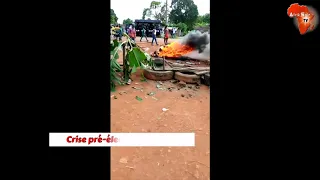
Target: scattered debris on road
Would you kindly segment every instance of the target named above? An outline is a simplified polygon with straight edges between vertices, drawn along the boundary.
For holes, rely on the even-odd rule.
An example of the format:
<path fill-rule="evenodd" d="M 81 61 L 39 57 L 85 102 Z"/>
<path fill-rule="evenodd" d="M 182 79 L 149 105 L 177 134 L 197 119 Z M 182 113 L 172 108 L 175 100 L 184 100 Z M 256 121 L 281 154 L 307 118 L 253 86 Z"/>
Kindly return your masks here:
<path fill-rule="evenodd" d="M 165 112 L 169 110 L 170 109 L 162 108 L 162 111 Z"/>
<path fill-rule="evenodd" d="M 119 93 L 120 95 L 127 94 L 127 92 L 125 91 L 120 91 Z"/>
<path fill-rule="evenodd" d="M 120 159 L 119 162 L 124 164 L 128 163 L 128 162 L 127 158 L 124 157 Z"/>
<path fill-rule="evenodd" d="M 132 86 L 134 87 L 131 88 L 138 90 L 144 89 L 142 88 Z"/>
<path fill-rule="evenodd" d="M 140 98 L 142 97 L 136 96 L 136 98 L 138 101 L 142 101 L 144 99 Z"/>
<path fill-rule="evenodd" d="M 152 96 L 156 94 L 154 92 L 150 92 L 146 94 L 150 96 Z"/>
<path fill-rule="evenodd" d="M 178 87 L 181 88 L 183 88 L 187 86 L 185 82 L 181 81 L 178 83 Z"/>
<path fill-rule="evenodd" d="M 129 85 L 131 84 L 132 80 L 130 78 L 126 84 Z"/>
<path fill-rule="evenodd" d="M 179 80 L 170 80 L 170 82 L 174 84 L 179 82 Z"/>
<path fill-rule="evenodd" d="M 172 91 L 173 90 L 175 89 L 175 87 L 169 87 L 168 89 L 171 93 Z"/>

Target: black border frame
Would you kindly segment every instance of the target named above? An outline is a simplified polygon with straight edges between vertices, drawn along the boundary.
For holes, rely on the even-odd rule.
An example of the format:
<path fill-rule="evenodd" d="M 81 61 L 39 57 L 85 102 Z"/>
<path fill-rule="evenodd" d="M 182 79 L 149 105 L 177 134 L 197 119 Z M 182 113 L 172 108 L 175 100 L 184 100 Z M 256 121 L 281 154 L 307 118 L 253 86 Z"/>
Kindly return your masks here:
<path fill-rule="evenodd" d="M 299 117 L 305 119 L 305 114 L 301 107 L 294 106 L 291 94 L 300 95 L 306 85 L 310 86 L 314 79 L 309 76 L 308 72 L 317 70 L 312 49 L 316 50 L 316 45 L 319 41 L 319 28 L 314 32 L 301 37 L 286 14 L 286 10 L 293 1 L 247 2 L 211 1 L 211 33 L 212 79 L 210 92 L 211 96 L 211 121 L 210 125 L 211 137 L 211 179 L 232 179 L 241 177 L 257 179 L 264 177 L 280 177 L 297 176 L 305 162 L 297 166 L 297 162 L 290 159 L 291 153 L 300 154 L 290 146 L 282 142 L 283 134 L 293 133 L 287 128 L 281 128 L 288 124 L 298 128 L 305 125 L 301 120 L 298 125 L 294 125 L 291 119 Z M 108 83 L 109 67 L 107 62 L 109 41 L 109 1 L 98 4 L 91 2 L 84 2 L 56 4 L 49 4 L 45 22 L 49 24 L 44 38 L 49 42 L 45 46 L 52 52 L 44 57 L 48 75 L 45 80 L 48 84 L 46 93 L 48 113 L 44 116 L 49 126 L 49 132 L 110 132 L 109 118 L 110 110 L 109 104 L 110 98 Z M 49 148 L 48 152 L 49 176 L 71 178 L 110 179 L 110 148 Z M 296 1 L 301 4 L 311 4 L 320 11 L 316 1 Z M 309 51 L 305 54 L 297 53 L 301 51 Z M 291 142 L 292 138 L 287 138 L 285 142 Z M 312 126 L 312 122 L 308 121 L 308 127 Z M 311 84 L 306 83 L 306 78 Z M 300 138 L 305 137 L 300 134 Z"/>
<path fill-rule="evenodd" d="M 67 2 L 52 4 L 48 7 L 52 10 L 46 20 L 49 25 L 47 37 L 48 47 L 52 53 L 47 55 L 50 74 L 47 80 L 49 85 L 48 89 L 50 93 L 47 94 L 49 112 L 47 116 L 49 132 L 110 132 L 110 105 L 109 72 L 110 65 L 107 60 L 109 53 L 110 26 L 108 22 L 110 21 L 110 1 L 100 2 Z M 110 179 L 110 148 L 84 147 L 69 148 L 49 147 L 48 151 L 49 175 L 54 178 L 77 179 Z"/>

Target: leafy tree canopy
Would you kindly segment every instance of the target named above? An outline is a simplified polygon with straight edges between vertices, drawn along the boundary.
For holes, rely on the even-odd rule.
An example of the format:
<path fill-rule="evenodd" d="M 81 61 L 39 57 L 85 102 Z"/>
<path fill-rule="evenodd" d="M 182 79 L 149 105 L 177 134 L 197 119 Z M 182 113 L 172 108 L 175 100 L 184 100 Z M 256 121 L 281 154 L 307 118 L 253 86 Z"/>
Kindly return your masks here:
<path fill-rule="evenodd" d="M 166 20 L 166 3 L 163 3 L 163 4 L 159 1 L 153 1 L 150 3 L 150 7 L 146 8 L 144 8 L 142 15 L 142 19 L 146 19 L 146 17 L 153 18 L 157 20 L 162 20 L 160 21 L 165 22 Z M 169 11 L 168 14 L 169 16 Z"/>
<path fill-rule="evenodd" d="M 110 14 L 111 12 L 110 16 L 111 20 L 110 18 L 110 23 L 113 24 L 117 24 L 118 17 L 116 15 L 113 9 L 110 9 Z"/>
<path fill-rule="evenodd" d="M 133 20 L 132 20 L 128 18 L 124 20 L 123 19 L 123 24 L 127 25 L 132 24 L 133 24 Z"/>
<path fill-rule="evenodd" d="M 181 32 L 185 34 L 187 32 L 187 28 L 188 28 L 186 24 L 184 23 L 179 23 L 174 26 L 178 27 L 181 31 Z"/>
<path fill-rule="evenodd" d="M 208 13 L 202 16 L 198 16 L 198 20 L 196 21 L 199 23 L 210 24 L 210 14 Z"/>
<path fill-rule="evenodd" d="M 198 18 L 198 10 L 197 5 L 194 4 L 193 0 L 172 0 L 171 7 L 172 9 L 169 16 L 171 22 L 175 23 L 176 24 L 181 23 L 185 23 L 188 27 L 189 30 L 193 29 L 193 27 L 196 22 Z"/>

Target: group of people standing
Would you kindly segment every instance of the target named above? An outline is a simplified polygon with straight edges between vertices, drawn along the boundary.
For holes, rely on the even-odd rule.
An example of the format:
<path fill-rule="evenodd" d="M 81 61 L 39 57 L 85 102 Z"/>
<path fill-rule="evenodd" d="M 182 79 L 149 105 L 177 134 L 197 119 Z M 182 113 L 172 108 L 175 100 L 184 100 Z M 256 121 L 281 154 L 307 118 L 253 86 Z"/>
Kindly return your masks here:
<path fill-rule="evenodd" d="M 116 39 L 119 39 L 119 41 L 122 41 L 122 37 L 124 32 L 125 32 L 125 28 L 123 26 L 122 28 L 120 24 L 116 25 L 115 27 L 111 27 L 111 34 L 113 34 Z"/>
<path fill-rule="evenodd" d="M 136 36 L 136 31 L 135 26 L 131 25 L 127 31 L 128 36 L 135 42 Z M 120 42 L 122 39 L 123 33 L 126 32 L 124 28 L 123 28 L 119 25 L 117 26 L 116 27 L 116 37 L 119 38 Z M 168 44 L 169 34 L 170 34 L 169 30 L 167 26 L 166 25 L 163 31 L 164 33 L 164 42 L 166 46 Z M 147 37 L 147 31 L 145 27 L 142 27 L 141 32 L 140 43 L 145 38 L 148 43 L 149 41 Z M 151 44 L 153 45 L 155 41 L 156 45 L 159 45 L 157 41 L 157 31 L 155 27 L 152 31 L 152 39 Z M 175 32 L 173 29 L 172 35 L 174 38 Z"/>
<path fill-rule="evenodd" d="M 136 30 L 134 26 L 130 26 L 128 32 L 128 34 L 133 41 L 135 41 L 136 35 Z M 147 31 L 145 27 L 142 27 L 141 32 L 140 42 L 142 42 L 142 39 L 145 38 L 148 43 L 149 41 L 147 37 Z M 151 42 L 152 46 L 155 41 L 156 45 L 158 45 L 156 36 L 156 32 L 157 32 L 155 28 L 152 31 L 152 40 Z"/>
<path fill-rule="evenodd" d="M 130 26 L 128 31 L 128 35 L 130 36 L 133 41 L 135 41 L 136 35 L 136 30 L 134 26 Z M 152 31 L 152 39 L 151 44 L 153 45 L 155 41 L 156 45 L 159 45 L 157 41 L 157 31 L 155 27 Z M 147 37 L 147 32 L 145 27 L 144 26 L 141 30 L 141 34 L 140 41 L 141 43 L 144 37 L 148 43 L 149 41 Z M 165 26 L 164 31 L 164 42 L 166 46 L 168 43 L 169 35 L 169 31 L 167 27 L 168 26 Z"/>

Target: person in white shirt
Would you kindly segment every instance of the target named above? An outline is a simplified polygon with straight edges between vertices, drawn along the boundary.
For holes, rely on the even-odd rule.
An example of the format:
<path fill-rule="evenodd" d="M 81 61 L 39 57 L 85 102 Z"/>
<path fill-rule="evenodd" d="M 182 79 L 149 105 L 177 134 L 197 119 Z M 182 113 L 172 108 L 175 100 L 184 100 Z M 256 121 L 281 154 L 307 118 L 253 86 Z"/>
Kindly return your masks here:
<path fill-rule="evenodd" d="M 156 43 L 156 45 L 158 45 L 156 35 L 156 28 L 154 27 L 152 31 L 152 40 L 151 44 L 153 45 L 154 40 Z"/>
<path fill-rule="evenodd" d="M 172 37 L 175 38 L 176 30 L 176 28 L 173 28 L 172 33 Z"/>

